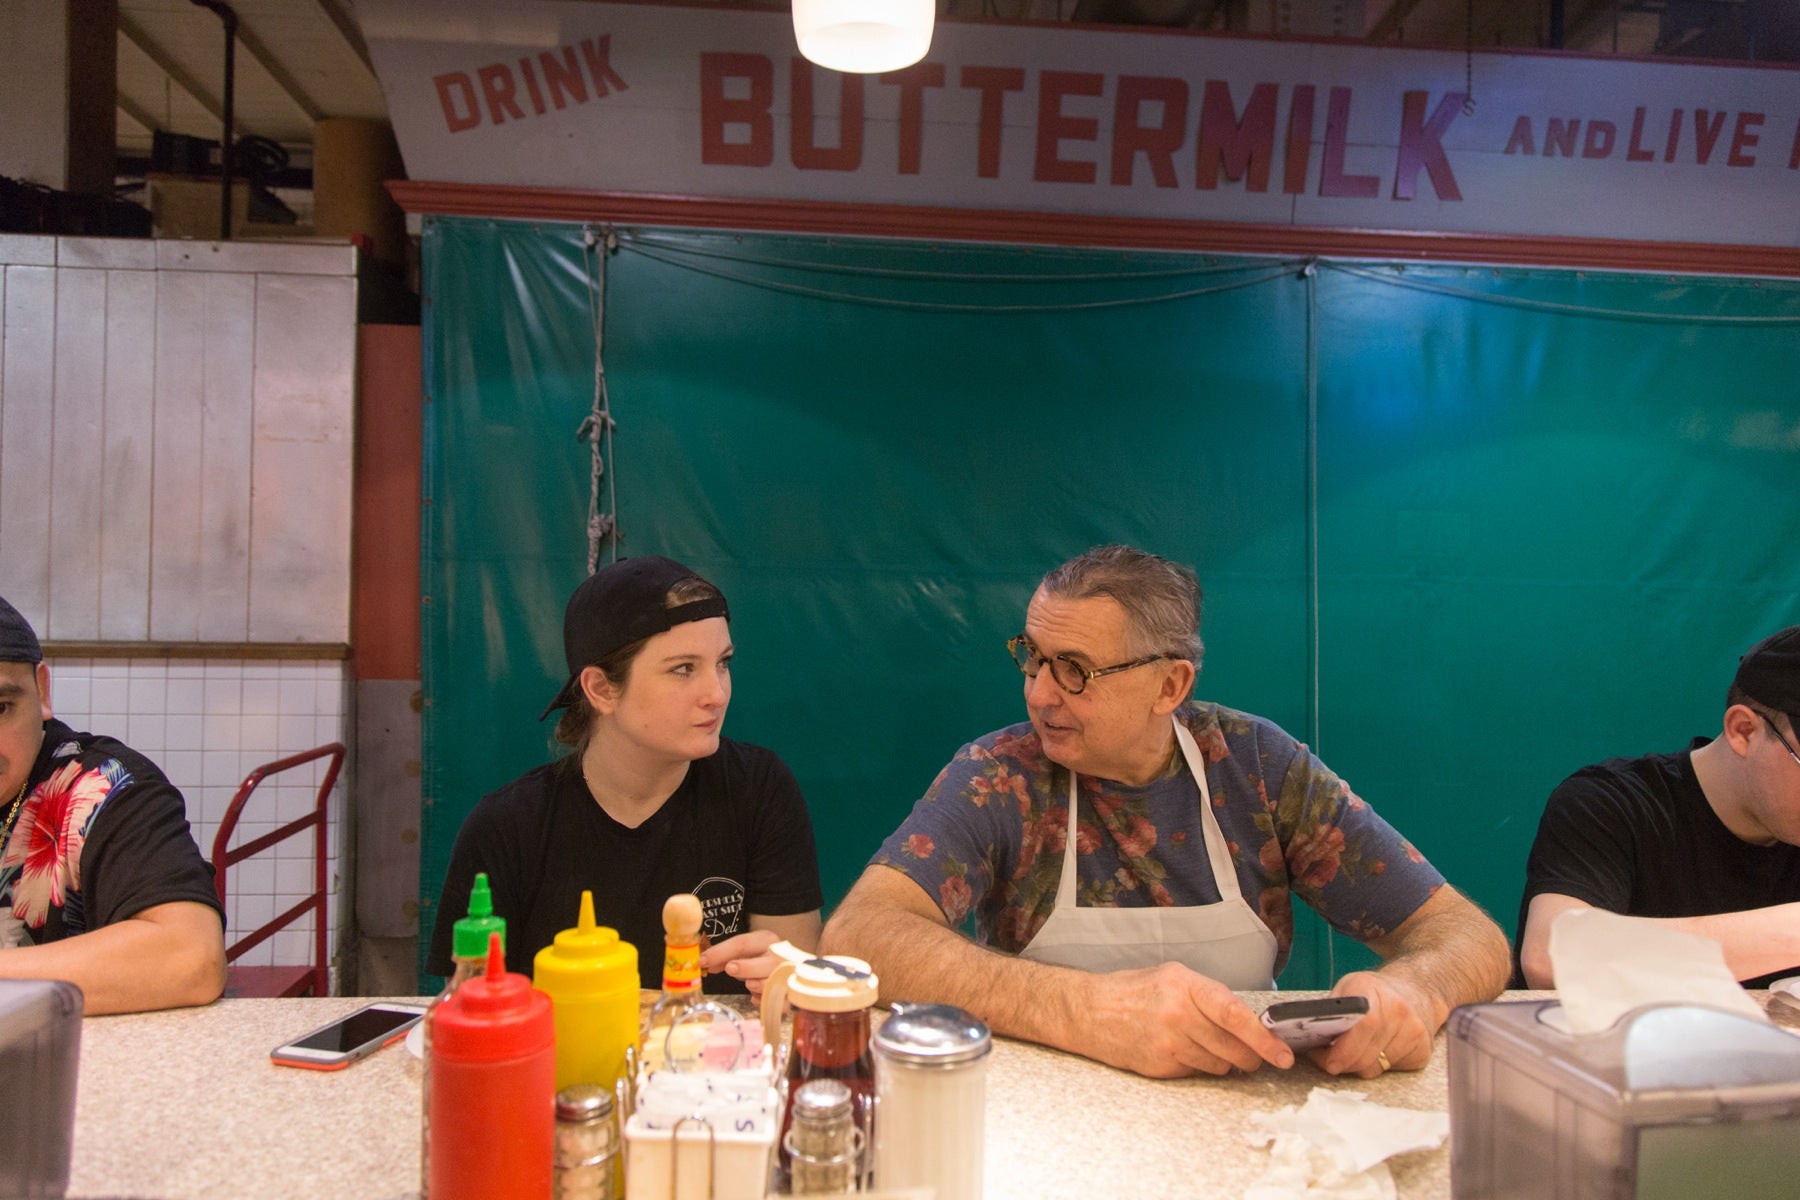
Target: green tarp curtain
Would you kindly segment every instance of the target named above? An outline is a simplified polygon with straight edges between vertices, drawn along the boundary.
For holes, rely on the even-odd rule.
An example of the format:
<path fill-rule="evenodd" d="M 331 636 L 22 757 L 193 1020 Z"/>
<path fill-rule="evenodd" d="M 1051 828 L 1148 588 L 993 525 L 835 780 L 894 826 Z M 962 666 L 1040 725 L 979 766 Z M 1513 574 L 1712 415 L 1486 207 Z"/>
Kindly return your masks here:
<path fill-rule="evenodd" d="M 479 796 L 550 756 L 549 726 L 535 719 L 562 679 L 561 607 L 586 568 L 589 451 L 575 436 L 594 396 L 596 320 L 603 322 L 621 553 L 670 553 L 714 580 L 730 597 L 738 656 L 727 734 L 774 747 L 797 772 L 813 816 L 829 905 L 960 744 L 1023 717 L 1018 674 L 1004 652 L 1037 576 L 1090 544 L 1125 540 L 1197 566 L 1206 594 L 1200 695 L 1271 717 L 1305 739 L 1466 891 L 1511 927 L 1537 813 L 1558 778 L 1598 757 L 1675 748 L 1716 728 L 1735 655 L 1764 632 L 1800 618 L 1800 409 L 1791 384 L 1800 345 L 1800 285 L 1751 281 L 622 229 L 612 254 L 583 226 L 446 218 L 426 222 L 425 796 L 420 923 L 427 932 L 456 829 Z M 1368 954 L 1304 918 L 1285 987 L 1321 986 Z"/>

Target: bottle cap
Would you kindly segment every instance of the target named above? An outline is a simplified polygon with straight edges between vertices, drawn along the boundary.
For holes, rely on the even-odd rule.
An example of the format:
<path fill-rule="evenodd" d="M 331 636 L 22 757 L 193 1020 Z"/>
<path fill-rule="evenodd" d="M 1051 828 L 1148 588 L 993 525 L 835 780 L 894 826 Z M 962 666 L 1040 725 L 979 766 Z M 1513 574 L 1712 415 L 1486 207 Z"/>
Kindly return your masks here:
<path fill-rule="evenodd" d="M 816 1125 L 847 1117 L 850 1112 L 852 1096 L 848 1087 L 838 1079 L 816 1079 L 803 1084 L 796 1090 L 792 1108 L 792 1116 L 795 1121 Z"/>
<path fill-rule="evenodd" d="M 691 893 L 677 893 L 669 897 L 662 910 L 662 919 L 666 936 L 670 941 L 697 941 L 704 918 L 703 908 L 699 898 Z"/>
<path fill-rule="evenodd" d="M 637 948 L 621 940 L 616 930 L 596 924 L 591 892 L 583 891 L 576 926 L 558 932 L 552 944 L 539 951 L 533 962 L 533 979 L 536 985 L 560 999 L 571 1000 L 591 999 L 640 989 Z"/>
<path fill-rule="evenodd" d="M 842 1012 L 870 1008 L 879 996 L 879 980 L 866 961 L 847 955 L 814 956 L 789 943 L 781 942 L 771 947 L 770 953 L 794 965 L 785 985 L 786 998 L 794 1007 L 815 1012 Z"/>
<path fill-rule="evenodd" d="M 917 1066 L 945 1066 L 965 1064 L 983 1058 L 991 1049 L 991 1035 L 985 1024 L 961 1008 L 944 1004 L 895 1004 L 891 1015 L 872 1036 L 872 1044 L 881 1057 Z"/>
<path fill-rule="evenodd" d="M 490 935 L 486 973 L 467 981 L 432 1012 L 431 1053 L 434 1059 L 479 1062 L 504 1060 L 530 1055 L 553 1046 L 554 1024 L 550 999 L 522 975 L 506 972 L 503 947 L 498 932 Z"/>
<path fill-rule="evenodd" d="M 494 914 L 489 883 L 486 873 L 476 873 L 469 897 L 468 915 L 456 921 L 453 927 L 453 956 L 460 959 L 486 958 L 489 935 L 496 933 L 500 936 L 503 950 L 505 945 L 506 927 L 505 919 Z"/>

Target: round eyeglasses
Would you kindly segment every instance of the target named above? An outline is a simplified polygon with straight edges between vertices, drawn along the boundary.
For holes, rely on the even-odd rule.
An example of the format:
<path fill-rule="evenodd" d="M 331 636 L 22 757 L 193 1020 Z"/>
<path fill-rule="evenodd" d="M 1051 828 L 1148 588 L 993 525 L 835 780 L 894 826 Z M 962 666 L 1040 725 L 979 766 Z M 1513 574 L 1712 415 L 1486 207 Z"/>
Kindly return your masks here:
<path fill-rule="evenodd" d="M 1029 678 L 1035 678 L 1045 663 L 1049 665 L 1053 679 L 1064 692 L 1071 695 L 1080 694 L 1090 680 L 1178 656 L 1166 654 L 1153 654 L 1127 662 L 1101 668 L 1086 668 L 1064 653 L 1049 657 L 1043 656 L 1025 635 L 1021 634 L 1007 641 L 1007 647 L 1019 669 Z"/>

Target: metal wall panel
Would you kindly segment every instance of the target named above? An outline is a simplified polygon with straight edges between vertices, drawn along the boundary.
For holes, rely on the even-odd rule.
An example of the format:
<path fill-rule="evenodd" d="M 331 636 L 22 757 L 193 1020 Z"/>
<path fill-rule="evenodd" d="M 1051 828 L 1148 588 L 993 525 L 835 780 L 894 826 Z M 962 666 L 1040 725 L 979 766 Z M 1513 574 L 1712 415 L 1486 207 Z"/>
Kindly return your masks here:
<path fill-rule="evenodd" d="M 246 641 L 249 624 L 250 511 L 256 280 L 252 275 L 219 274 L 206 277 L 204 310 L 201 316 L 203 398 L 198 466 L 201 484 L 200 571 L 197 619 L 201 640 Z M 303 494 L 289 494 L 289 501 L 303 507 L 307 501 Z"/>
<path fill-rule="evenodd" d="M 105 363 L 103 352 L 107 314 L 105 273 L 87 270 L 59 270 L 56 275 L 56 291 L 51 454 L 48 463 L 48 486 L 42 493 L 48 504 L 53 547 L 49 565 L 49 611 L 37 631 L 47 639 L 90 639 L 97 636 L 101 569 L 101 498 L 105 485 L 102 457 Z"/>
<path fill-rule="evenodd" d="M 205 309 L 207 277 L 183 272 L 159 272 L 154 383 L 155 405 L 153 460 L 162 469 L 153 471 L 150 636 L 156 640 L 198 640 L 202 479 L 195 453 L 201 443 L 205 343 L 198 317 Z"/>
<path fill-rule="evenodd" d="M 334 246 L 133 242 L 0 236 L 0 587 L 48 639 L 118 641 L 346 642 L 349 636 L 356 286 L 354 251 Z"/>
<path fill-rule="evenodd" d="M 355 289 L 349 278 L 261 275 L 257 278 L 254 391 L 254 451 L 256 490 L 252 499 L 248 591 L 251 640 L 347 641 L 349 624 L 352 445 L 353 434 Z"/>
<path fill-rule="evenodd" d="M 40 623 L 48 605 L 50 545 L 49 478 L 52 444 L 52 393 L 54 365 L 56 271 L 51 267 L 6 267 L 4 326 L 5 359 L 0 386 L 0 576 L 7 598 L 29 619 Z"/>
<path fill-rule="evenodd" d="M 154 438 L 154 374 L 156 342 L 157 277 L 154 271 L 116 270 L 107 272 L 106 370 L 103 448 L 102 549 L 97 638 L 101 640 L 145 640 L 149 635 L 152 473 Z"/>

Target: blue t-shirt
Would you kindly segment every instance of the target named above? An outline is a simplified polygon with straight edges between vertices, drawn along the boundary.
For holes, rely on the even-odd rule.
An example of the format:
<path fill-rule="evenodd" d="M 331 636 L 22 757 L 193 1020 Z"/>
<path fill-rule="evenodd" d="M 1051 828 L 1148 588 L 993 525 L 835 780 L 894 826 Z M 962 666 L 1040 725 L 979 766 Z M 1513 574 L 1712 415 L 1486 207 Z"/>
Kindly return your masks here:
<path fill-rule="evenodd" d="M 1445 883 L 1419 852 L 1309 751 L 1268 720 L 1209 703 L 1190 702 L 1177 713 L 1191 731 L 1205 765 L 1212 804 L 1232 855 L 1243 896 L 1277 938 L 1276 973 L 1286 964 L 1293 940 L 1292 896 L 1297 894 L 1341 933 L 1365 942 L 1389 934 Z M 1031 941 L 1054 907 L 1068 830 L 1068 772 L 1049 760 L 1029 723 L 1009 727 L 962 747 L 871 861 L 904 872 L 934 898 L 953 927 L 974 913 L 976 939 L 996 949 L 1016 953 Z M 1141 787 L 1079 776 L 1077 902 L 1081 906 L 1197 906 L 1219 901 L 1205 847 L 1198 785 L 1179 755 L 1171 771 Z"/>

